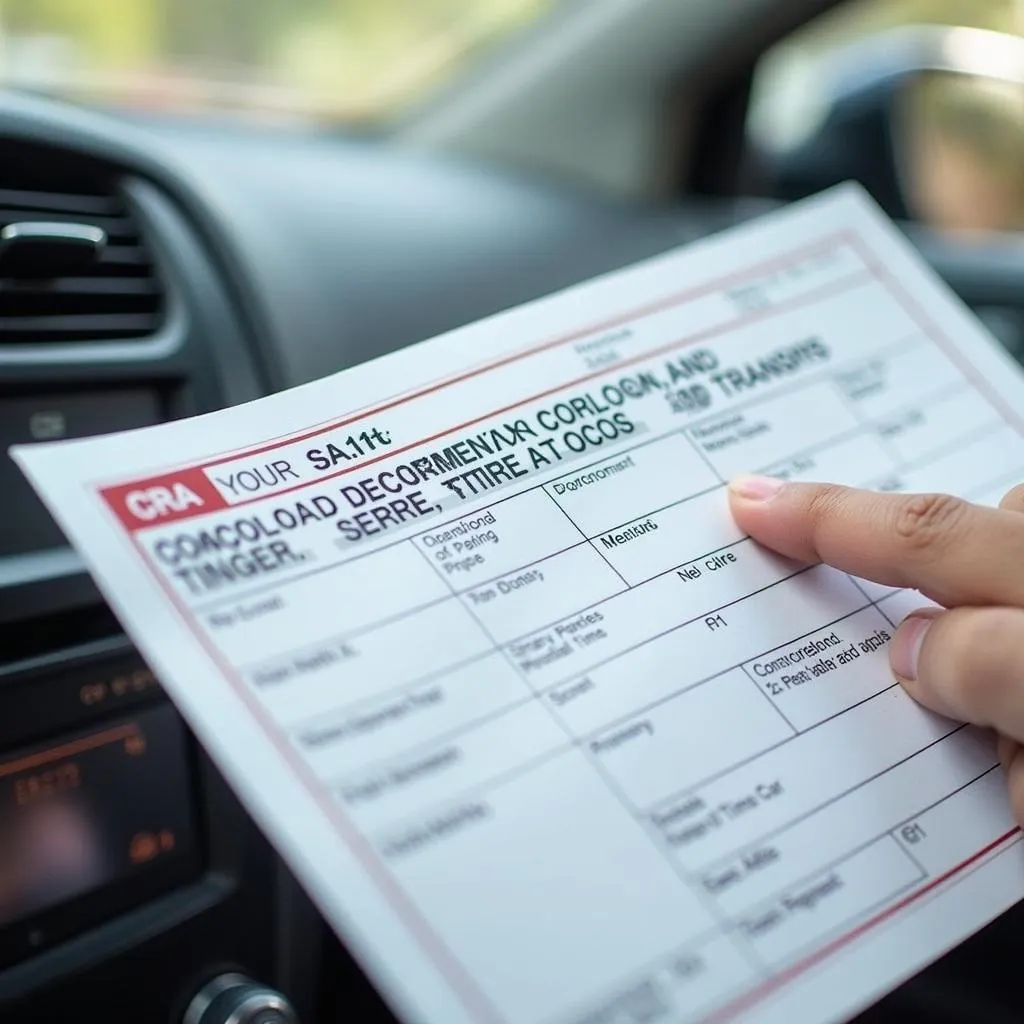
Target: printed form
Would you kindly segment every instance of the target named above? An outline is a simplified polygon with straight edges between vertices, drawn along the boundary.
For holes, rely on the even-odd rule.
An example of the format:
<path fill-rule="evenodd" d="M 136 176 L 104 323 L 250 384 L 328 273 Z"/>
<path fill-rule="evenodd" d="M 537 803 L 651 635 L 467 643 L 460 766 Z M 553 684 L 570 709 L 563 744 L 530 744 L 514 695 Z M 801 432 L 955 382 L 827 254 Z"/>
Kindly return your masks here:
<path fill-rule="evenodd" d="M 841 482 L 885 490 L 943 490 L 991 504 L 1024 476 L 1024 377 L 858 190 L 847 187 L 747 226 L 311 385 L 210 416 L 108 438 L 16 449 L 15 454 L 89 566 L 113 607 L 218 765 L 403 1021 L 432 1024 L 647 1024 L 690 1021 L 819 1022 L 844 1019 L 956 944 L 1024 895 L 1024 860 L 989 737 L 922 710 L 892 681 L 886 650 L 897 622 L 923 598 L 772 555 L 741 534 L 727 513 L 726 482 L 740 471 Z"/>

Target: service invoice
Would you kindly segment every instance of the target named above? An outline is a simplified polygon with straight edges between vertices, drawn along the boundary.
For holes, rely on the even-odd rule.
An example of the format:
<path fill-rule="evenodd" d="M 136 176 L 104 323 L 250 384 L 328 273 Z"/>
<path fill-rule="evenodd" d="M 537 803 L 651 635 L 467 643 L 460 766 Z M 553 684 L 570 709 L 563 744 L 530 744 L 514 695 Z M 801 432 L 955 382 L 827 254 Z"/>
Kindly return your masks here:
<path fill-rule="evenodd" d="M 213 415 L 106 438 L 18 448 L 14 453 L 193 730 L 402 1021 L 426 1024 L 642 1024 L 697 1021 L 826 1022 L 854 1013 L 1024 896 L 1024 857 L 989 737 L 923 710 L 893 682 L 886 651 L 897 623 L 924 598 L 774 555 L 743 536 L 727 513 L 726 482 L 740 471 L 893 490 L 946 490 L 989 504 L 1024 477 L 1024 376 L 861 193 L 846 187 L 733 231 L 296 390 Z"/>

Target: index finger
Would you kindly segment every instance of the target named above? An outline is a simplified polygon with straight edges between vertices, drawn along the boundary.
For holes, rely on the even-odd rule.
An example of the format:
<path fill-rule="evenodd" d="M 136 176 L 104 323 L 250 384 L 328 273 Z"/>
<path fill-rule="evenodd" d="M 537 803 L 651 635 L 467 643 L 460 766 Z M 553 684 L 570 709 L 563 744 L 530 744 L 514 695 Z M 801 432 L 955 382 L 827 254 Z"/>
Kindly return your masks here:
<path fill-rule="evenodd" d="M 737 479 L 730 488 L 730 503 L 737 524 L 755 540 L 787 556 L 805 562 L 821 562 L 884 585 L 920 590 L 931 599 L 946 606 L 995 604 L 1024 606 L 1024 579 L 1018 569 L 1024 562 L 1024 518 L 1018 513 L 978 506 L 945 494 L 885 494 L 834 485 L 786 482 L 760 477 Z"/>

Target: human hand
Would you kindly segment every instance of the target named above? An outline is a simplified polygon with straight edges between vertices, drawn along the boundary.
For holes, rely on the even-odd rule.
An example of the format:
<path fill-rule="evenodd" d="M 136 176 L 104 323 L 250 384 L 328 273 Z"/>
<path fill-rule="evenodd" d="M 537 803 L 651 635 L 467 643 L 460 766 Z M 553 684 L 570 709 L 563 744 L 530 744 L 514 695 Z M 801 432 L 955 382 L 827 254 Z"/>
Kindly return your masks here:
<path fill-rule="evenodd" d="M 915 589 L 942 607 L 911 612 L 899 626 L 889 648 L 893 672 L 913 698 L 942 715 L 997 731 L 999 759 L 1008 775 L 1012 807 L 1018 820 L 1024 825 L 1024 514 L 1024 484 L 1010 491 L 995 510 L 942 494 L 883 494 L 832 485 L 784 482 L 762 477 L 741 477 L 730 486 L 730 505 L 738 525 L 758 542 L 795 560 L 828 565 L 884 585 Z"/>

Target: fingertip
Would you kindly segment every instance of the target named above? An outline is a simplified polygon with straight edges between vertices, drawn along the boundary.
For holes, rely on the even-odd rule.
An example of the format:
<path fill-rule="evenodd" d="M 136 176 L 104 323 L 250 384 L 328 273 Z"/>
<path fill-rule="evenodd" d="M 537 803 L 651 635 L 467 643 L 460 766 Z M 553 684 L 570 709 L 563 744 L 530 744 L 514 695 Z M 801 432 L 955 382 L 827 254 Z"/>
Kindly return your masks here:
<path fill-rule="evenodd" d="M 937 615 L 934 610 L 925 608 L 910 613 L 902 620 L 890 645 L 889 651 L 891 668 L 896 676 L 902 681 L 913 683 L 918 679 L 920 653 L 928 631 Z"/>
<path fill-rule="evenodd" d="M 807 542 L 803 495 L 809 485 L 772 477 L 755 475 L 741 475 L 731 481 L 728 489 L 731 514 L 736 524 L 745 534 L 764 547 L 802 562 L 817 561 Z"/>
<path fill-rule="evenodd" d="M 776 498 L 785 485 L 785 481 L 777 478 L 760 475 L 740 475 L 733 479 L 729 485 L 730 498 L 741 503 L 752 503 L 761 504 Z"/>
<path fill-rule="evenodd" d="M 835 532 L 843 517 L 844 507 L 838 498 L 848 490 L 837 485 L 801 481 L 797 482 L 763 476 L 741 476 L 731 482 L 729 489 L 732 514 L 738 526 L 758 543 L 788 557 L 807 564 L 823 561 L 817 544 L 824 527 Z M 841 563 L 849 558 L 844 549 L 845 541 L 834 545 L 837 560 L 830 564 L 846 569 Z M 849 518 L 848 508 L 844 514 Z"/>
<path fill-rule="evenodd" d="M 728 493 L 731 513 L 738 526 L 747 534 L 759 540 L 766 540 L 766 532 L 770 535 L 772 518 L 770 511 L 773 503 L 783 489 L 784 481 L 770 477 L 754 475 L 740 475 L 729 482 Z"/>
<path fill-rule="evenodd" d="M 949 615 L 942 608 L 922 607 L 911 612 L 902 619 L 889 646 L 890 667 L 897 680 L 912 699 L 935 713 L 952 720 L 963 720 L 963 710 L 953 705 L 946 692 L 947 688 L 935 676 L 934 667 L 922 669 L 922 662 L 929 664 L 934 662 L 934 643 L 925 653 L 925 644 L 929 639 L 941 644 L 943 639 L 937 633 L 932 634 L 931 630 L 941 616 Z"/>
<path fill-rule="evenodd" d="M 1024 484 L 1019 484 L 1004 495 L 999 504 L 999 508 L 1006 511 L 1011 511 L 1020 513 L 1024 511 Z"/>

